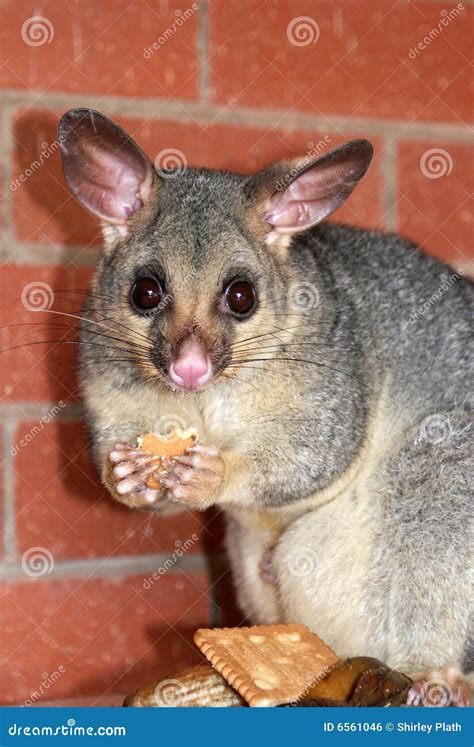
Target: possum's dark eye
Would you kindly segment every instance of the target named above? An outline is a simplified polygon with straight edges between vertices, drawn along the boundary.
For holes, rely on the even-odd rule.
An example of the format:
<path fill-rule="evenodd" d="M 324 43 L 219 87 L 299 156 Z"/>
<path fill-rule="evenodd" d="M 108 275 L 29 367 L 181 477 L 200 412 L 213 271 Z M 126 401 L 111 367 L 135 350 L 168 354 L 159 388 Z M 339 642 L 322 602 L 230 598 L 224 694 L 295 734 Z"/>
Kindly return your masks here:
<path fill-rule="evenodd" d="M 228 309 L 234 316 L 242 318 L 250 316 L 255 309 L 257 300 L 256 290 L 252 284 L 246 281 L 240 280 L 236 280 L 230 284 L 225 291 L 224 298 L 225 304 Z"/>
<path fill-rule="evenodd" d="M 150 311 L 156 309 L 159 305 L 163 298 L 163 292 L 160 284 L 156 279 L 144 277 L 136 281 L 132 288 L 131 297 L 134 305 L 139 311 L 144 312 Z"/>

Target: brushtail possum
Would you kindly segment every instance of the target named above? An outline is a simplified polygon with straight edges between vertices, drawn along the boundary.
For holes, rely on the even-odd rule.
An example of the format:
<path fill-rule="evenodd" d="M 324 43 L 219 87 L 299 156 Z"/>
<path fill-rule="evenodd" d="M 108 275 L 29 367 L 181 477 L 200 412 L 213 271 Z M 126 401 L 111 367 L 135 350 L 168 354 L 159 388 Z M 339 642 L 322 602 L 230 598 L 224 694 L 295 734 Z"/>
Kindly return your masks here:
<path fill-rule="evenodd" d="M 315 630 L 341 655 L 370 654 L 407 673 L 451 666 L 467 674 L 474 666 L 470 633 L 470 371 L 472 287 L 468 281 L 399 236 L 324 222 L 348 197 L 369 166 L 374 149 L 366 140 L 353 140 L 317 158 L 279 162 L 251 176 L 196 168 L 158 170 L 122 128 L 94 110 L 74 109 L 63 116 L 59 126 L 64 173 L 74 196 L 101 221 L 106 242 L 80 323 L 80 380 L 95 464 L 112 497 L 128 506 L 160 511 L 221 507 L 227 519 L 227 545 L 240 604 L 251 623 L 300 622 Z M 147 487 L 151 458 L 135 446 L 138 435 L 174 426 L 197 428 L 199 442 L 171 465 L 158 490 Z"/>

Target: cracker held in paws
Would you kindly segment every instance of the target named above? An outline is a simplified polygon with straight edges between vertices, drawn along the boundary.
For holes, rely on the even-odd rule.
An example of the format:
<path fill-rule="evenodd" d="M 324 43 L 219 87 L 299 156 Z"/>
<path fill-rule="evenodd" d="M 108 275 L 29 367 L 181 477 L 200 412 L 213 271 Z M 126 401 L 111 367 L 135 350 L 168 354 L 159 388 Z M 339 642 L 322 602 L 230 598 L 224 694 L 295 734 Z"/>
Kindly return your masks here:
<path fill-rule="evenodd" d="M 137 446 L 145 452 L 156 456 L 156 469 L 147 481 L 147 487 L 154 489 L 159 489 L 162 487 L 159 479 L 159 474 L 165 470 L 170 462 L 173 458 L 185 454 L 186 451 L 194 446 L 197 440 L 197 433 L 195 429 L 191 428 L 184 430 L 177 428 L 164 435 L 158 435 L 154 433 L 149 433 L 138 437 Z"/>

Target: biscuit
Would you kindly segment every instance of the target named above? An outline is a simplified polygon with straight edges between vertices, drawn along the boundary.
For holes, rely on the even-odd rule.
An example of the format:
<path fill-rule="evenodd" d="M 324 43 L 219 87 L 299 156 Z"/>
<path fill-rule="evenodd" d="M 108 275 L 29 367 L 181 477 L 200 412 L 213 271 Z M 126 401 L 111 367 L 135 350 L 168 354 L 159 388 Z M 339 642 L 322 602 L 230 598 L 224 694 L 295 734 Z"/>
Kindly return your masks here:
<path fill-rule="evenodd" d="M 212 665 L 251 706 L 274 706 L 299 700 L 314 682 L 325 676 L 341 659 L 317 636 L 304 625 L 295 624 L 281 625 L 269 625 L 237 628 L 201 629 L 194 634 L 194 641 Z"/>
<path fill-rule="evenodd" d="M 237 707 L 247 705 L 238 693 L 230 687 L 226 680 L 207 663 L 192 667 L 180 672 L 168 675 L 165 679 L 159 682 L 153 682 L 129 695 L 123 705 L 130 707 Z"/>
<path fill-rule="evenodd" d="M 159 489 L 162 487 L 159 479 L 159 472 L 166 468 L 168 462 L 175 457 L 183 455 L 188 449 L 195 445 L 197 438 L 196 430 L 192 428 L 185 431 L 177 428 L 164 436 L 153 433 L 149 433 L 139 437 L 137 444 L 139 448 L 145 452 L 156 456 L 156 470 L 149 477 L 147 481 L 147 487 L 154 489 Z"/>

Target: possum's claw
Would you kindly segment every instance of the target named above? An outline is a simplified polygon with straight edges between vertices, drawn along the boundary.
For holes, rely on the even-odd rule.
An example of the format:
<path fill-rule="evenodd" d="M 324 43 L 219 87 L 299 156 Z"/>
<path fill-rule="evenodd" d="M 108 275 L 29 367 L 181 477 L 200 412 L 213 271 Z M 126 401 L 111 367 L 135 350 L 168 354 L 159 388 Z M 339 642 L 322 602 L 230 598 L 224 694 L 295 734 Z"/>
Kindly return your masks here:
<path fill-rule="evenodd" d="M 115 491 L 120 501 L 135 507 L 146 507 L 156 502 L 162 495 L 162 491 L 147 487 L 147 480 L 156 468 L 156 458 L 134 447 L 118 442 L 109 455 L 109 460 L 111 467 L 109 474 Z"/>
<path fill-rule="evenodd" d="M 167 497 L 171 500 L 186 504 L 191 507 L 203 510 L 212 504 L 218 495 L 222 485 L 225 466 L 218 450 L 214 447 L 198 444 L 186 451 L 185 455 L 174 458 L 164 474 L 160 475 L 160 481 L 167 489 Z"/>

